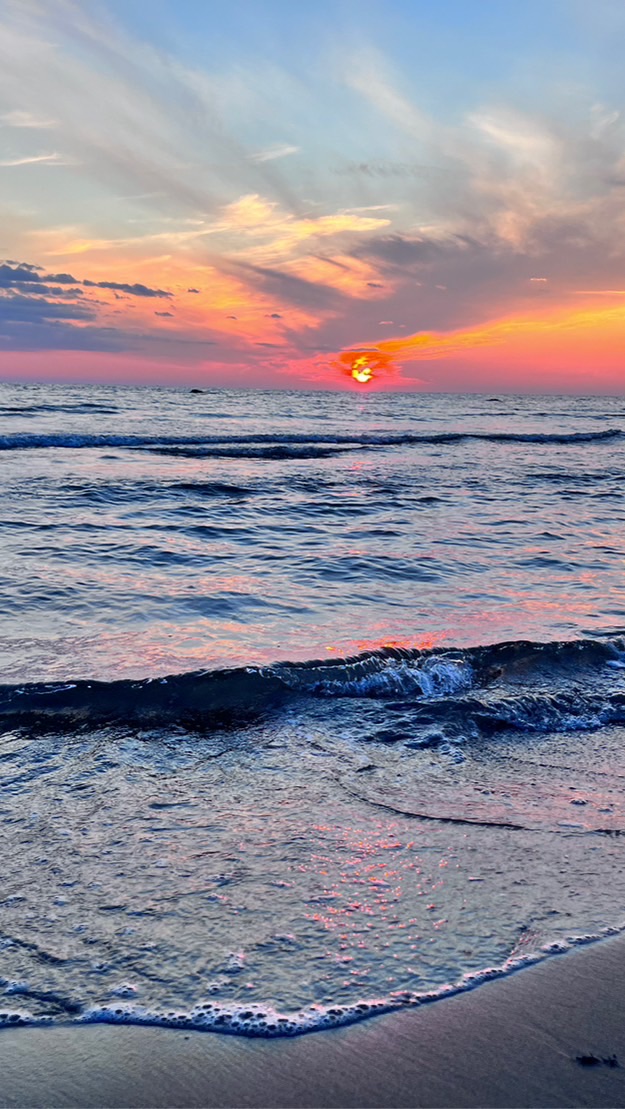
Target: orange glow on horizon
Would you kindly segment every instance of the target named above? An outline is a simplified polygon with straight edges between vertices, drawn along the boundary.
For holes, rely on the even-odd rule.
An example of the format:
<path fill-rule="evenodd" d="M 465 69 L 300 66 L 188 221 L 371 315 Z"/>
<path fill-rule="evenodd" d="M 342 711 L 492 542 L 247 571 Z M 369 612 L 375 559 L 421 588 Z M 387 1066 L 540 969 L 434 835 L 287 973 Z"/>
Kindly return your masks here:
<path fill-rule="evenodd" d="M 394 375 L 396 385 L 404 382 L 413 386 L 456 389 L 470 378 L 477 392 L 498 387 L 493 375 L 500 379 L 503 371 L 506 385 L 524 391 L 544 391 L 545 387 L 578 392 L 585 382 L 587 390 L 622 392 L 625 384 L 625 301 L 621 295 L 612 305 L 597 309 L 594 304 L 572 309 L 569 304 L 555 306 L 537 315 L 512 314 L 462 329 L 433 332 L 420 332 L 381 339 L 375 347 L 360 347 L 340 352 L 337 361 L 325 367 L 338 370 L 360 384 L 378 383 L 386 387 L 389 372 Z M 449 370 L 436 370 L 436 376 L 425 380 L 411 375 L 401 379 L 401 365 L 418 361 L 447 363 Z"/>
<path fill-rule="evenodd" d="M 390 355 L 384 354 L 377 347 L 363 348 L 341 352 L 339 356 L 338 367 L 342 373 L 346 374 L 359 384 L 368 384 L 383 373 L 393 370 Z"/>

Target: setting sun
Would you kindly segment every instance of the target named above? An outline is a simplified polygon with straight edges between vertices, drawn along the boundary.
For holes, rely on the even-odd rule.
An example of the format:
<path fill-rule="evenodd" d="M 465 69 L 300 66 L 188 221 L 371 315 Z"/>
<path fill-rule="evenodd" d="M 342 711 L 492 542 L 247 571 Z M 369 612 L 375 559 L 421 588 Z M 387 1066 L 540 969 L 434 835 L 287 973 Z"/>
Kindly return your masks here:
<path fill-rule="evenodd" d="M 361 356 L 352 363 L 352 377 L 360 383 L 368 383 L 371 379 L 374 373 L 368 364 L 366 356 Z"/>
<path fill-rule="evenodd" d="M 338 363 L 334 364 L 345 374 L 359 384 L 367 385 L 384 374 L 388 376 L 394 369 L 390 353 L 383 352 L 377 347 L 361 348 L 343 351 L 339 354 Z"/>

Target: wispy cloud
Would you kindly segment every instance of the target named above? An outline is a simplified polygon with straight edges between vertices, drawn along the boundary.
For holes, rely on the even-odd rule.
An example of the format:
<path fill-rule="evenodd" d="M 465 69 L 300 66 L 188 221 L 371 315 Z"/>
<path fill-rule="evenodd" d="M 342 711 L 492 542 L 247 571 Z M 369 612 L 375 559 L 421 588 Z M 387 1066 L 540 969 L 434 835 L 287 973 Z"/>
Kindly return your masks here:
<path fill-rule="evenodd" d="M 257 163 L 261 163 L 280 159 L 299 152 L 300 147 L 290 144 L 275 145 L 249 155 L 250 160 Z"/>
<path fill-rule="evenodd" d="M 6 126 L 21 129 L 48 129 L 55 127 L 55 122 L 51 119 L 35 116 L 29 112 L 17 109 L 0 114 L 0 123 Z"/>
<path fill-rule="evenodd" d="M 0 160 L 0 167 L 6 168 L 11 167 L 19 167 L 27 165 L 65 165 L 69 164 L 60 154 L 56 153 L 43 154 L 28 156 L 20 156 L 12 158 Z"/>
<path fill-rule="evenodd" d="M 357 53 L 344 75 L 345 84 L 359 93 L 378 112 L 390 123 L 417 140 L 429 140 L 433 130 L 433 121 L 405 94 L 400 91 L 392 76 L 392 68 L 382 54 L 374 48 L 364 48 Z"/>
<path fill-rule="evenodd" d="M 197 232 L 197 237 L 210 236 L 210 258 L 213 265 L 223 265 L 225 258 L 253 267 L 266 268 L 285 267 L 285 276 L 293 272 L 293 268 L 303 262 L 311 272 L 318 268 L 318 252 L 322 244 L 326 246 L 331 256 L 347 244 L 351 246 L 390 225 L 390 219 L 381 215 L 364 215 L 357 211 L 342 210 L 327 214 L 296 216 L 257 194 L 248 194 L 224 207 L 218 219 Z M 343 266 L 354 268 L 354 260 L 347 258 Z"/>
<path fill-rule="evenodd" d="M 277 143 L 260 152 L 247 150 L 224 115 L 237 99 L 227 82 L 185 65 L 177 59 L 134 39 L 110 18 L 103 7 L 97 10 L 71 0 L 21 0 L 7 5 L 5 18 L 0 24 L 0 89 L 9 108 L 5 121 L 44 119 L 53 104 L 57 135 L 65 154 L 80 161 L 82 171 L 116 189 L 154 195 L 156 205 L 178 207 L 194 213 L 214 211 L 244 184 L 267 190 L 289 208 L 298 207 L 291 189 L 270 167 L 273 161 L 292 151 Z M 251 75 L 247 102 L 254 103 L 254 79 Z M 30 77 L 26 83 L 23 78 L 26 68 Z"/>

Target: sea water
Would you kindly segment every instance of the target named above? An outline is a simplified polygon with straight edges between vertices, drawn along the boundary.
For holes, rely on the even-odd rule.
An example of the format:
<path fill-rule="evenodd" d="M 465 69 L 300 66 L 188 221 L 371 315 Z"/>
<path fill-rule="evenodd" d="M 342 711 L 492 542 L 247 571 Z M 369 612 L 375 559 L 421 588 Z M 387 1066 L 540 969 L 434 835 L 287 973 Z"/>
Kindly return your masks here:
<path fill-rule="evenodd" d="M 293 1034 L 436 998 L 625 924 L 625 502 L 625 401 L 600 398 L 208 391 L 8 384 L 0 386 L 0 575 L 2 591 L 0 722 L 0 1022 L 11 1023 L 112 1020 L 169 1024 L 261 1035 Z"/>

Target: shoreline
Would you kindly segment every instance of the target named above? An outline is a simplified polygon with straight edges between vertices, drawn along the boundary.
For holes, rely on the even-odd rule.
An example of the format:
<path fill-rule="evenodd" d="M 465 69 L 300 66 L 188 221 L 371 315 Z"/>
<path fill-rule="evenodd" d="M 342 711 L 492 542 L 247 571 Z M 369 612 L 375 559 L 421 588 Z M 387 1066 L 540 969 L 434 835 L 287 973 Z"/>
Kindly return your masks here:
<path fill-rule="evenodd" d="M 184 1029 L 102 1024 L 0 1029 L 0 1106 L 15 1109 L 45 1106 L 51 1109 L 136 1109 L 169 1107 L 311 1109 L 371 1109 L 385 1107 L 484 1107 L 625 1107 L 625 936 L 617 935 L 575 948 L 428 1004 L 367 1019 L 358 1023 L 290 1038 L 261 1039 Z"/>
<path fill-rule="evenodd" d="M 581 936 L 552 944 L 529 954 L 512 958 L 500 966 L 473 972 L 459 981 L 422 993 L 398 990 L 397 994 L 346 1004 L 315 1005 L 295 1011 L 280 1011 L 268 1005 L 234 1003 L 226 1004 L 212 1003 L 204 1013 L 204 1005 L 184 1013 L 171 1013 L 169 1019 L 158 1010 L 134 1009 L 132 1005 L 127 1008 L 124 1000 L 96 1008 L 87 1019 L 37 1019 L 7 1005 L 0 1022 L 0 1036 L 5 1029 L 33 1029 L 103 1027 L 132 1027 L 170 1031 L 233 1036 L 237 1039 L 284 1040 L 321 1032 L 347 1028 L 372 1019 L 415 1010 L 478 989 L 487 983 L 504 979 L 549 960 L 610 939 L 625 938 L 625 926 L 606 928 L 599 934 Z M 17 991 L 12 995 L 19 999 L 21 993 Z"/>

